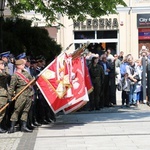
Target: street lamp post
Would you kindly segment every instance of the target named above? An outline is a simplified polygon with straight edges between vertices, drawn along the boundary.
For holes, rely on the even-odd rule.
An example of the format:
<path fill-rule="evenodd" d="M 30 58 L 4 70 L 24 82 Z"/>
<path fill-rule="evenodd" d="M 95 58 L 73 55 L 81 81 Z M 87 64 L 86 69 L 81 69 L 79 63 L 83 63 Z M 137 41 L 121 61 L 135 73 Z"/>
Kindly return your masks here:
<path fill-rule="evenodd" d="M 0 53 L 3 52 L 3 39 L 2 32 L 3 18 L 4 14 L 3 11 L 4 13 L 5 0 L 0 0 Z"/>

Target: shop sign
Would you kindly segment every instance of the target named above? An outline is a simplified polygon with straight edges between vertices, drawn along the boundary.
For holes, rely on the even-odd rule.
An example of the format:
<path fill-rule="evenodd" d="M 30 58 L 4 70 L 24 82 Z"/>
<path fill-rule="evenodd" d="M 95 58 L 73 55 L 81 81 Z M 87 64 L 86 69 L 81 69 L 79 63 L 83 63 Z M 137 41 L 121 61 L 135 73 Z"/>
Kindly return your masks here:
<path fill-rule="evenodd" d="M 112 29 L 118 29 L 118 22 L 117 18 L 101 18 L 99 19 L 88 19 L 84 22 L 74 22 L 74 30 L 93 30 L 91 29 L 95 30 L 100 29 L 106 29 L 104 30 L 109 29 L 109 30 Z"/>
<path fill-rule="evenodd" d="M 148 28 L 142 28 L 144 29 L 139 29 L 139 40 L 150 40 L 150 29 Z"/>
<path fill-rule="evenodd" d="M 137 27 L 146 27 L 150 26 L 150 14 L 137 14 Z"/>

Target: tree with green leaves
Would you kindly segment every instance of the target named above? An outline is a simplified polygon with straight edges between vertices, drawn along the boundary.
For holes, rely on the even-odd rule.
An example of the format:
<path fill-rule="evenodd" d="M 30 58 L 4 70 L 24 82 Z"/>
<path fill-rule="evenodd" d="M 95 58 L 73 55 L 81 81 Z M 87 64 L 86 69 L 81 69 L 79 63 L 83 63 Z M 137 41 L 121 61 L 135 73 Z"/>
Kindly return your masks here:
<path fill-rule="evenodd" d="M 45 18 L 47 22 L 52 23 L 57 21 L 58 17 L 58 15 L 65 15 L 74 20 L 82 21 L 88 16 L 90 16 L 94 18 L 99 17 L 103 15 L 111 14 L 115 14 L 116 12 L 116 7 L 119 5 L 126 6 L 125 2 L 122 0 L 8 0 L 8 3 L 13 14 L 16 15 L 21 14 L 25 12 L 34 11 L 37 13 L 41 13 Z"/>
<path fill-rule="evenodd" d="M 56 43 L 57 42 L 50 38 L 47 30 L 43 28 L 35 27 L 31 27 L 31 25 L 32 21 L 23 19 L 16 18 L 15 20 L 8 18 L 4 21 L 3 27 L 3 31 L 4 51 L 8 51 L 8 50 L 16 56 L 21 53 L 24 52 L 33 57 L 35 57 L 39 55 L 42 55 L 49 61 L 53 60 L 61 51 L 62 50 L 61 46 Z"/>

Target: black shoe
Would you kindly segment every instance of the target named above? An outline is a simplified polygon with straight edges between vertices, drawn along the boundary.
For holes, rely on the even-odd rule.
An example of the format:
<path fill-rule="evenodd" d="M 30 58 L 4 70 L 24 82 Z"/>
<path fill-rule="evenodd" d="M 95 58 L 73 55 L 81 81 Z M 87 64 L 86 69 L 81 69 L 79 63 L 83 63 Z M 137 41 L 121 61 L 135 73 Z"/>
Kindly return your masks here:
<path fill-rule="evenodd" d="M 49 124 L 49 122 L 48 121 L 44 119 L 42 122 L 42 124 Z"/>
<path fill-rule="evenodd" d="M 28 129 L 27 127 L 27 123 L 24 121 L 22 121 L 21 132 L 30 132 L 30 134 L 33 130 Z"/>
<path fill-rule="evenodd" d="M 12 121 L 11 124 L 11 126 L 9 130 L 8 129 L 8 133 L 14 133 L 15 131 L 15 127 L 16 121 Z"/>
<path fill-rule="evenodd" d="M 35 128 L 38 127 L 34 124 L 32 122 L 30 126 L 33 128 Z"/>
<path fill-rule="evenodd" d="M 56 118 L 54 117 L 52 118 L 50 118 L 51 123 L 52 123 L 56 122 Z"/>
<path fill-rule="evenodd" d="M 49 123 L 50 123 L 53 121 L 49 118 L 45 120 Z"/>
<path fill-rule="evenodd" d="M 37 126 L 41 126 L 41 124 L 36 121 L 32 123 L 34 124 L 33 125 Z"/>
<path fill-rule="evenodd" d="M 0 127 L 0 133 L 6 133 L 7 131 L 3 129 Z"/>
<path fill-rule="evenodd" d="M 26 127 L 21 127 L 21 132 L 29 132 L 30 133 L 34 131 L 30 129 L 29 129 Z"/>
<path fill-rule="evenodd" d="M 29 130 L 33 130 L 35 127 L 31 125 L 27 125 L 27 127 Z"/>

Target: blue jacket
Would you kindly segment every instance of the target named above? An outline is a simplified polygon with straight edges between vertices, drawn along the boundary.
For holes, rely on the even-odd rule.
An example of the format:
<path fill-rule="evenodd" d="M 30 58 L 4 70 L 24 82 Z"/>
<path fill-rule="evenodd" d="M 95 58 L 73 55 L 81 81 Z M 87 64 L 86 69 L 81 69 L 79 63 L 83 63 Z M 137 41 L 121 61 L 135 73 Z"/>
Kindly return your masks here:
<path fill-rule="evenodd" d="M 126 67 L 128 63 L 126 62 L 125 62 L 120 65 L 120 69 L 121 77 L 123 77 L 126 72 Z"/>

